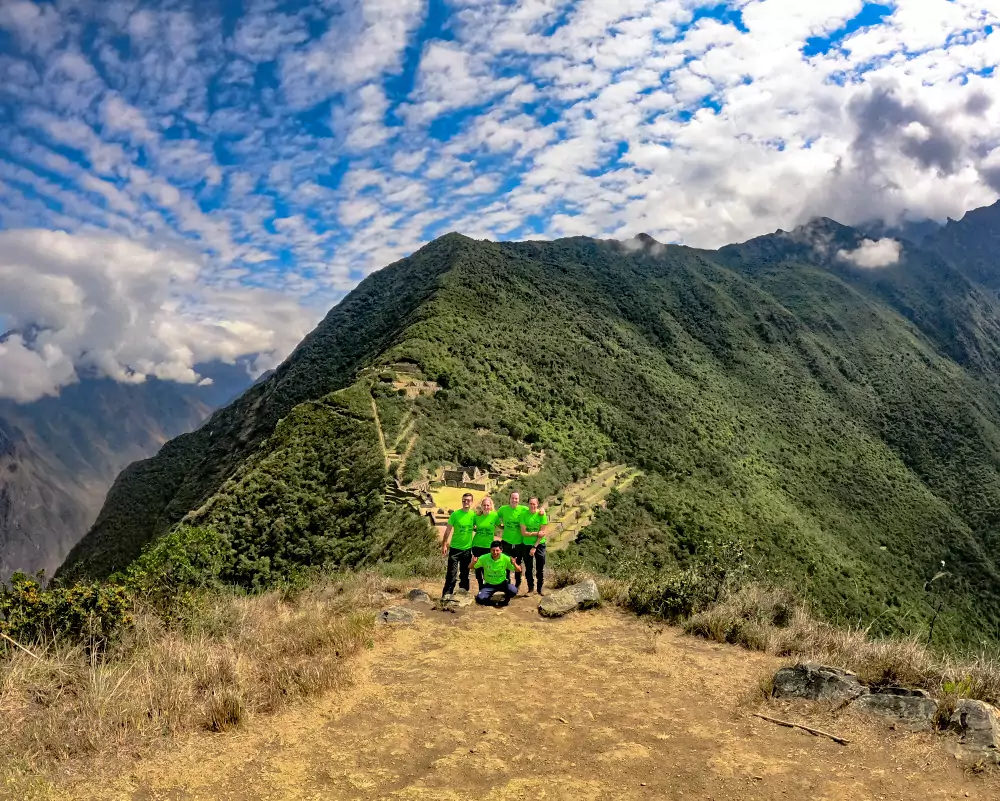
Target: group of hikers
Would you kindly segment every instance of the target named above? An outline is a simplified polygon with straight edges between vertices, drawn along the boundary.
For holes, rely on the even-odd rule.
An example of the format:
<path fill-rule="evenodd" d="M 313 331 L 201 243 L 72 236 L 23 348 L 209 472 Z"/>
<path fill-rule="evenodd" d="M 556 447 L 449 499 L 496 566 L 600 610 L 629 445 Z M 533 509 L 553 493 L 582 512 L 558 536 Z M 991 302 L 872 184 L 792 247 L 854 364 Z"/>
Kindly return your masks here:
<path fill-rule="evenodd" d="M 447 556 L 447 569 L 442 597 L 447 598 L 454 593 L 457 585 L 466 591 L 470 590 L 470 568 L 475 570 L 478 587 L 476 603 L 505 605 L 520 592 L 523 574 L 529 595 L 537 589 L 538 595 L 543 595 L 547 516 L 536 497 L 530 498 L 527 506 L 521 505 L 519 492 L 512 492 L 506 505 L 495 511 L 492 499 L 487 494 L 473 510 L 474 497 L 470 492 L 462 496 L 462 509 L 454 511 L 449 517 L 442 542 L 442 553 Z M 503 594 L 503 599 L 493 601 L 496 594 Z M 516 578 L 511 582 L 511 572 Z"/>

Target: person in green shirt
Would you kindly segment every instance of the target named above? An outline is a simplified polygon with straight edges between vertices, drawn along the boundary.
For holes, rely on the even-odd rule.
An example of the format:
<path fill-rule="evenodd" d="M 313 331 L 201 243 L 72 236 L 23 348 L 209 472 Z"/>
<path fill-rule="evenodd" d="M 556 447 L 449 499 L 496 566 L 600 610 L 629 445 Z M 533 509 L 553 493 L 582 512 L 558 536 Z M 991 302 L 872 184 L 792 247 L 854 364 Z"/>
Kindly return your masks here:
<path fill-rule="evenodd" d="M 475 516 L 475 530 L 471 550 L 473 560 L 490 553 L 493 541 L 497 538 L 496 533 L 501 524 L 498 512 L 494 510 L 493 499 L 488 495 L 482 500 Z M 480 591 L 484 584 L 482 568 L 476 568 L 475 573 Z"/>
<path fill-rule="evenodd" d="M 529 498 L 528 512 L 521 516 L 522 543 L 521 550 L 527 586 L 526 594 L 530 594 L 534 591 L 536 577 L 538 594 L 543 596 L 544 568 L 546 557 L 546 541 L 545 532 L 548 522 L 546 511 L 540 508 L 538 498 Z"/>
<path fill-rule="evenodd" d="M 471 551 L 474 533 L 475 513 L 472 508 L 473 498 L 472 493 L 465 493 L 462 498 L 462 509 L 454 511 L 449 517 L 442 543 L 442 554 L 448 556 L 446 577 L 442 594 L 443 598 L 454 594 L 456 583 L 467 592 L 470 588 L 469 573 L 472 556 Z"/>
<path fill-rule="evenodd" d="M 520 497 L 517 491 L 510 493 L 508 504 L 503 506 L 497 511 L 502 522 L 503 528 L 502 542 L 503 552 L 519 563 L 521 556 L 521 546 L 523 541 L 520 524 L 522 515 L 528 512 L 527 507 L 519 503 Z M 519 588 L 521 580 L 521 575 L 519 572 L 516 579 Z"/>
<path fill-rule="evenodd" d="M 504 599 L 496 605 L 505 607 L 513 597 L 517 595 L 517 587 L 510 582 L 510 574 L 512 570 L 519 575 L 522 568 L 503 552 L 502 541 L 498 540 L 492 543 L 490 553 L 479 557 L 476 561 L 475 566 L 477 570 L 482 570 L 484 574 L 484 583 L 476 597 L 477 604 L 484 605 L 493 603 L 492 599 L 495 594 L 504 593 Z"/>

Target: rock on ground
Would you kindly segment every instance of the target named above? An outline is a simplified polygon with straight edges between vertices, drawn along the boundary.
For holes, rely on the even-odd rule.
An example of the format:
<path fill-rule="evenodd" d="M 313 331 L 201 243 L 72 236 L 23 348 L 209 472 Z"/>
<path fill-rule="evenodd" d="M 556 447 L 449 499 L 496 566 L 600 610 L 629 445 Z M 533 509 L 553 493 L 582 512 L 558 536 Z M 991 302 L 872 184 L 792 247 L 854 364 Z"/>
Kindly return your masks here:
<path fill-rule="evenodd" d="M 875 715 L 893 720 L 911 728 L 920 729 L 932 729 L 938 709 L 938 702 L 932 698 L 925 691 L 900 688 L 887 688 L 859 697 L 854 706 L 860 710 Z"/>
<path fill-rule="evenodd" d="M 413 589 L 409 592 L 407 597 L 410 602 L 428 604 L 432 603 L 431 599 L 428 593 L 421 589 Z"/>
<path fill-rule="evenodd" d="M 587 608 L 595 605 L 601 600 L 596 583 L 593 579 L 587 579 L 581 582 L 558 590 L 544 597 L 539 605 L 539 611 L 542 616 L 549 617 L 556 617 L 564 615 L 574 610 Z"/>
<path fill-rule="evenodd" d="M 803 698 L 814 701 L 851 701 L 867 693 L 855 674 L 838 668 L 806 663 L 782 669 L 775 674 L 773 682 L 773 695 L 777 698 Z"/>
<path fill-rule="evenodd" d="M 995 759 L 1000 742 L 1000 711 L 991 705 L 978 700 L 962 699 L 958 703 L 950 721 L 950 727 L 961 734 L 961 743 L 966 749 L 992 753 Z"/>
<path fill-rule="evenodd" d="M 440 606 L 443 608 L 460 608 L 469 606 L 474 603 L 474 598 L 469 591 L 460 588 L 453 594 L 445 595 L 441 597 Z"/>
<path fill-rule="evenodd" d="M 410 624 L 415 622 L 417 614 L 413 611 L 402 607 L 390 607 L 379 612 L 379 620 L 384 623 L 393 623 Z"/>

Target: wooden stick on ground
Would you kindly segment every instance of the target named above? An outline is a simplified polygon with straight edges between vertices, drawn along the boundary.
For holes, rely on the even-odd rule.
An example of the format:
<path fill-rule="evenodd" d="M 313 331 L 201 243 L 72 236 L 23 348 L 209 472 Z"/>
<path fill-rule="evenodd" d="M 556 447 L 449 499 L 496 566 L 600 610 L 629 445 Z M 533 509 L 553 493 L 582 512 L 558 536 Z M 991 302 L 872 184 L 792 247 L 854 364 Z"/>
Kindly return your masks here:
<path fill-rule="evenodd" d="M 848 745 L 849 741 L 833 734 L 820 730 L 811 728 L 804 725 L 781 720 L 757 713 L 752 713 L 757 717 L 784 727 L 801 729 L 815 736 L 824 736 L 842 745 Z"/>
<path fill-rule="evenodd" d="M 33 658 L 37 661 L 41 661 L 40 657 L 39 657 L 30 650 L 16 641 L 5 633 L 0 632 L 0 637 L 9 642 L 17 648 L 23 651 Z"/>

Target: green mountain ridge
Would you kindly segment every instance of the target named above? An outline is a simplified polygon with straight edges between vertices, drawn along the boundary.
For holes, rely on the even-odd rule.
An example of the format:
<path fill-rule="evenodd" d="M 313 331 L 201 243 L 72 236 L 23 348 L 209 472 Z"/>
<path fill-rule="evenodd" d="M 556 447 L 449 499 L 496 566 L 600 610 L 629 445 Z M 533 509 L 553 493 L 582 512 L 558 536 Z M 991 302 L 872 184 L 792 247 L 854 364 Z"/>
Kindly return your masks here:
<path fill-rule="evenodd" d="M 370 276 L 339 304 L 277 371 L 195 432 L 168 443 L 155 458 L 131 466 L 118 478 L 93 529 L 69 556 L 60 577 L 104 577 L 127 566 L 147 546 L 182 520 L 212 528 L 227 545 L 225 580 L 255 588 L 302 564 L 355 564 L 425 547 L 428 533 L 383 498 L 387 474 L 366 404 L 397 423 L 412 420 L 414 444 L 399 472 L 406 482 L 444 464 L 479 464 L 537 449 L 546 454 L 543 472 L 522 483 L 548 495 L 603 461 L 635 465 L 647 474 L 596 518 L 571 550 L 598 567 L 635 554 L 657 569 L 673 566 L 712 542 L 740 539 L 779 578 L 804 588 L 825 614 L 887 630 L 917 630 L 939 600 L 926 585 L 945 562 L 950 596 L 939 626 L 966 643 L 994 637 L 1000 623 L 1000 570 L 994 558 L 1000 509 L 1000 396 L 996 388 L 1000 319 L 990 293 L 935 251 L 905 245 L 898 265 L 878 270 L 853 267 L 838 254 L 858 247 L 862 234 L 824 219 L 792 233 L 782 232 L 712 252 L 636 239 L 628 243 L 577 238 L 546 242 L 494 243 L 451 234 Z M 379 368 L 409 363 L 442 388 L 434 393 L 405 399 L 377 377 Z"/>

